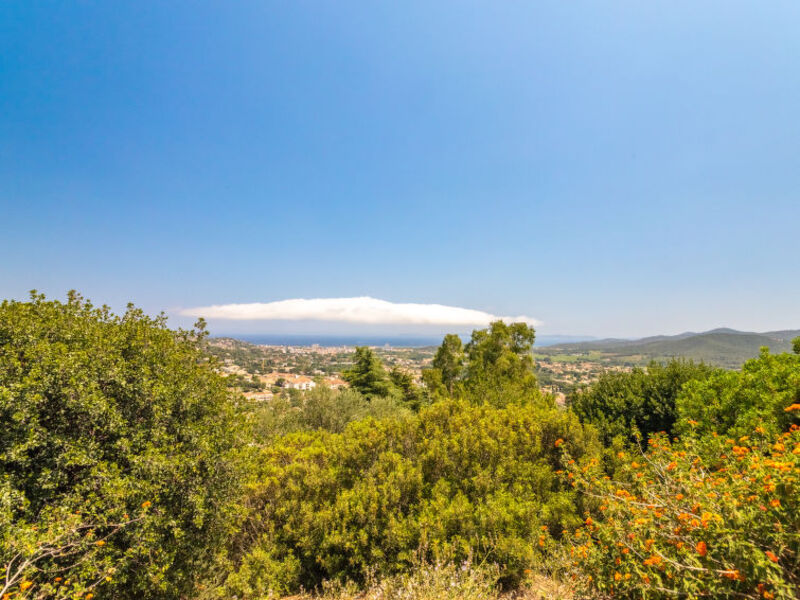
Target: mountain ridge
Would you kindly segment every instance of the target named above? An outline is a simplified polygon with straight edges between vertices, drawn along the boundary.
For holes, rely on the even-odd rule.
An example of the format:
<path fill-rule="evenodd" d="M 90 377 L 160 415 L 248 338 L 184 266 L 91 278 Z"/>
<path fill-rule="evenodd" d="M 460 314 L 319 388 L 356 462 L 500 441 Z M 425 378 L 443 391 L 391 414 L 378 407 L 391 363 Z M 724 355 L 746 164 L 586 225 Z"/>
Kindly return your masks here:
<path fill-rule="evenodd" d="M 631 358 L 631 362 L 646 362 L 650 360 L 663 360 L 673 358 L 685 358 L 731 368 L 739 367 L 745 360 L 757 356 L 761 347 L 767 347 L 772 352 L 791 352 L 791 340 L 800 335 L 800 330 L 782 330 L 766 332 L 747 332 L 722 327 L 703 332 L 686 332 L 670 336 L 666 335 L 657 335 L 633 340 L 613 338 L 550 346 L 538 350 L 550 353 L 567 353 L 600 352 L 619 359 Z"/>

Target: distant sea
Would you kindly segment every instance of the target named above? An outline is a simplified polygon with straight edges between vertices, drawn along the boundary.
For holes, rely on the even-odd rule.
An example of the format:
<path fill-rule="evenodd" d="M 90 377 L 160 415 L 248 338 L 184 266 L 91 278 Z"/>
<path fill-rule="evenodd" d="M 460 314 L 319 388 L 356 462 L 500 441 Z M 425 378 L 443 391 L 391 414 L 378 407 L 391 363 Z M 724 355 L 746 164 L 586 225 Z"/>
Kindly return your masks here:
<path fill-rule="evenodd" d="M 325 347 L 354 346 L 424 347 L 429 346 L 437 346 L 441 344 L 444 335 L 430 336 L 403 336 L 393 335 L 381 336 L 377 335 L 369 336 L 342 335 L 284 334 L 233 334 L 228 336 L 214 336 L 218 337 L 229 337 L 260 345 L 291 346 L 308 346 L 317 345 Z M 564 343 L 586 341 L 595 338 L 578 336 L 543 335 L 536 338 L 535 346 L 540 347 Z M 465 342 L 469 339 L 469 335 L 462 335 Z"/>

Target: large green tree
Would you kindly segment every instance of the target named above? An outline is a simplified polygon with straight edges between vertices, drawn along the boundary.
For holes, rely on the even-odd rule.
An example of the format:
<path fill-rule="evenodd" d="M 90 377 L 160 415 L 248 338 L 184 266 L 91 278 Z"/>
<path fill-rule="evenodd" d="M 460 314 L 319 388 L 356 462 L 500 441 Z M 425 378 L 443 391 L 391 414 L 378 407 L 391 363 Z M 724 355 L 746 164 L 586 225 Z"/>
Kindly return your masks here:
<path fill-rule="evenodd" d="M 412 374 L 398 367 L 394 367 L 389 374 L 391 381 L 398 393 L 400 402 L 411 410 L 418 411 L 425 402 L 425 397 L 423 391 L 414 381 Z"/>
<path fill-rule="evenodd" d="M 368 398 L 376 397 L 387 397 L 393 392 L 394 387 L 380 359 L 370 347 L 356 347 L 354 357 L 354 363 L 351 368 L 343 371 L 342 376 L 350 385 L 354 389 Z"/>
<path fill-rule="evenodd" d="M 449 397 L 465 398 L 476 404 L 488 403 L 499 406 L 511 403 L 525 402 L 543 398 L 539 391 L 534 372 L 534 364 L 531 350 L 535 339 L 534 329 L 525 323 L 515 323 L 507 324 L 501 321 L 495 321 L 488 328 L 473 331 L 469 342 L 464 348 L 459 337 L 453 334 L 446 335 L 434 358 L 431 368 L 423 370 L 422 377 L 429 396 L 433 400 Z"/>
<path fill-rule="evenodd" d="M 673 360 L 664 365 L 653 361 L 646 369 L 635 368 L 630 372 L 606 371 L 591 387 L 575 392 L 569 399 L 571 407 L 583 422 L 591 423 L 598 428 L 607 444 L 618 436 L 632 442 L 638 434 L 644 437 L 662 431 L 672 434 L 677 416 L 676 400 L 683 386 L 689 381 L 706 379 L 715 371 L 706 365 L 682 360 Z"/>
<path fill-rule="evenodd" d="M 229 537 L 240 478 L 236 457 L 239 420 L 225 385 L 200 349 L 204 334 L 201 330 L 175 332 L 167 328 L 164 317 L 150 318 L 131 306 L 123 316 L 116 316 L 106 307 L 96 308 L 73 292 L 66 303 L 48 300 L 33 292 L 29 302 L 5 301 L 0 306 L 0 556 L 4 572 L 15 574 L 6 593 L 36 597 L 179 598 L 194 595 L 199 576 L 212 570 Z"/>
<path fill-rule="evenodd" d="M 454 385 L 460 380 L 463 374 L 464 364 L 464 353 L 462 341 L 458 335 L 452 334 L 446 334 L 432 361 L 432 366 L 440 371 L 442 384 L 447 388 L 448 392 L 452 394 Z"/>
<path fill-rule="evenodd" d="M 532 349 L 535 339 L 535 330 L 524 322 L 507 324 L 501 321 L 495 321 L 486 329 L 473 331 L 470 341 L 466 347 L 466 371 L 464 379 L 464 387 L 469 398 L 475 402 L 487 402 L 500 406 L 513 402 L 525 402 L 541 397 L 535 376 Z"/>

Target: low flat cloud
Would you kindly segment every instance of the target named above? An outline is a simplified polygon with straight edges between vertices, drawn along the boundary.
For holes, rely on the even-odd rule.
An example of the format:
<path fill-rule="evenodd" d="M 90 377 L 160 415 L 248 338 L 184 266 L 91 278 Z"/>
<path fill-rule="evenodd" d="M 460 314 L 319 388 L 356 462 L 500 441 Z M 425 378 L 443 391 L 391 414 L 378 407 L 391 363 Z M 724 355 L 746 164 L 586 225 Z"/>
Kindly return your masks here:
<path fill-rule="evenodd" d="M 484 326 L 495 320 L 503 320 L 509 322 L 524 322 L 534 326 L 540 322 L 528 316 L 501 316 L 482 311 L 438 304 L 396 303 L 369 297 L 345 298 L 292 299 L 263 303 L 247 303 L 216 305 L 182 309 L 179 315 L 198 318 L 232 320 L 321 321 L 375 325 L 436 325 L 459 326 Z"/>

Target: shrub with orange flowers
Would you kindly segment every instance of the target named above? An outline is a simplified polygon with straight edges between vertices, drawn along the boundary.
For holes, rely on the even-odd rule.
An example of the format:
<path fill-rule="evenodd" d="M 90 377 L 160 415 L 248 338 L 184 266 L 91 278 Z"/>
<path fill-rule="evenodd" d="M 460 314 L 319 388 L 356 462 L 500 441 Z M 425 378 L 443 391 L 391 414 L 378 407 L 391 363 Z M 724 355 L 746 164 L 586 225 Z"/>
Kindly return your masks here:
<path fill-rule="evenodd" d="M 625 465 L 611 476 L 599 468 L 572 468 L 570 474 L 580 490 L 596 502 L 596 513 L 574 532 L 572 548 L 574 574 L 586 595 L 595 598 L 727 597 L 793 599 L 800 597 L 800 427 L 792 425 L 787 432 L 776 434 L 752 432 L 735 439 L 712 434 L 701 438 L 670 439 L 663 434 L 649 438 L 646 449 L 624 452 Z"/>

